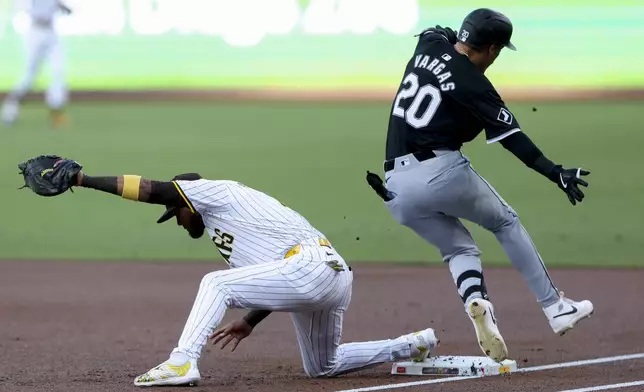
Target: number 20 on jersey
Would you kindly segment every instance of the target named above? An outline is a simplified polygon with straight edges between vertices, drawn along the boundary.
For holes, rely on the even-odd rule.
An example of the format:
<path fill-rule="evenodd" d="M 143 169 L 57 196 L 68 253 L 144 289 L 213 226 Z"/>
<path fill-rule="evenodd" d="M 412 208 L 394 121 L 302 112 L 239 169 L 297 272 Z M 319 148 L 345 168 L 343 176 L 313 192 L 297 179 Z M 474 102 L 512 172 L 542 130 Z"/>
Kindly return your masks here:
<path fill-rule="evenodd" d="M 393 115 L 400 117 L 405 119 L 407 123 L 415 128 L 422 128 L 428 125 L 436 112 L 442 100 L 441 93 L 439 89 L 430 84 L 419 87 L 419 81 L 418 76 L 414 73 L 410 73 L 403 79 L 403 88 L 398 94 L 395 101 L 393 111 Z M 410 98 L 414 97 L 409 107 L 405 110 L 401 105 L 401 100 Z M 418 113 L 420 107 L 423 101 L 429 96 L 430 101 L 423 113 Z"/>

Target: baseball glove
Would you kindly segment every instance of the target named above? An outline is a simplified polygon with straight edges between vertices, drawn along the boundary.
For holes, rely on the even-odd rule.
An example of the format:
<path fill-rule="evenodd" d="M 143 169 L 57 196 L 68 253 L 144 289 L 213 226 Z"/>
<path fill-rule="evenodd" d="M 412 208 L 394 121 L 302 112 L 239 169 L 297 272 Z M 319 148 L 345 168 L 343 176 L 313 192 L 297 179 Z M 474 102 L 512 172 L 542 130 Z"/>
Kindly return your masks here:
<path fill-rule="evenodd" d="M 32 158 L 19 164 L 18 167 L 24 178 L 25 184 L 20 189 L 28 187 L 36 194 L 47 197 L 59 195 L 65 192 L 76 184 L 77 174 L 82 170 L 82 165 L 75 161 L 67 159 L 54 155 L 42 155 Z"/>

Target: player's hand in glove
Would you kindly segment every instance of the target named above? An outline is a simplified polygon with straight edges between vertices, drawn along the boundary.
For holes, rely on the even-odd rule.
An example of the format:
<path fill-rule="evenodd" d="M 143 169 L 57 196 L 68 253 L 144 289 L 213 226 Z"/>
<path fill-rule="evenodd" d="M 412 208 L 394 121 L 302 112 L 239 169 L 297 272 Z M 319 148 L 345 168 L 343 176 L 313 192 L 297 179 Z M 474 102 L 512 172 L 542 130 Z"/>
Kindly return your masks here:
<path fill-rule="evenodd" d="M 27 187 L 37 194 L 43 196 L 55 196 L 65 192 L 73 186 L 77 184 L 77 176 L 81 171 L 82 165 L 74 160 L 66 159 L 56 155 L 40 155 L 23 162 L 18 165 L 20 172 L 19 174 L 23 175 L 25 183 L 20 189 Z"/>
<path fill-rule="evenodd" d="M 561 169 L 557 170 L 557 183 L 560 189 L 562 189 L 567 195 L 570 202 L 575 206 L 577 202 L 581 202 L 585 196 L 581 189 L 579 189 L 579 184 L 585 187 L 589 184 L 580 177 L 590 174 L 590 172 L 579 168 L 574 168 L 572 169 Z"/>
<path fill-rule="evenodd" d="M 241 341 L 252 333 L 253 328 L 245 319 L 240 319 L 230 323 L 223 327 L 213 332 L 209 337 L 214 342 L 211 344 L 215 345 L 221 341 L 221 349 L 225 348 L 230 342 L 233 342 L 231 351 L 234 351 Z"/>
<path fill-rule="evenodd" d="M 416 36 L 423 36 L 426 34 L 441 34 L 449 43 L 454 44 L 457 42 L 457 35 L 455 31 L 448 27 L 441 27 L 439 24 L 434 27 L 428 28 L 424 30 Z"/>

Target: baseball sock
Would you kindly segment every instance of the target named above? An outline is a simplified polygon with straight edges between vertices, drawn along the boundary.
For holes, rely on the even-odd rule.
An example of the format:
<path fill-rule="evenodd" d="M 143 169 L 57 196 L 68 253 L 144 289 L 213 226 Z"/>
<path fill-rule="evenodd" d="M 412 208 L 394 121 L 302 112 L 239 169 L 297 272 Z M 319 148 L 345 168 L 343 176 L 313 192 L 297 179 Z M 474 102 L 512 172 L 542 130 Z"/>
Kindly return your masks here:
<path fill-rule="evenodd" d="M 180 352 L 172 352 L 172 353 L 168 361 L 171 365 L 179 366 L 183 365 L 190 360 L 190 358 L 187 354 Z"/>
<path fill-rule="evenodd" d="M 481 262 L 478 257 L 469 255 L 457 255 L 452 258 L 449 263 L 450 271 L 457 287 L 458 293 L 466 306 L 475 299 L 487 299 L 487 292 L 483 278 Z"/>

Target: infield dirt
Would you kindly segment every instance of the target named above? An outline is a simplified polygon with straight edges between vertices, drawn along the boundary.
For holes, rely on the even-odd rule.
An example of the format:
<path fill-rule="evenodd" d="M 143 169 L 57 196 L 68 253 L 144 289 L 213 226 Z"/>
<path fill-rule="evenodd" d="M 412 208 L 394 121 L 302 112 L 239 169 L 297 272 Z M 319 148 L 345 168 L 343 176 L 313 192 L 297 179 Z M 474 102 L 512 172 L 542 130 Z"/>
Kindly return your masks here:
<path fill-rule="evenodd" d="M 133 378 L 164 360 L 175 345 L 203 274 L 223 266 L 218 263 L 185 263 L 17 261 L 0 264 L 0 391 L 134 391 Z M 511 269 L 486 269 L 486 278 L 499 323 L 513 358 L 524 367 L 609 356 L 644 352 L 643 313 L 637 303 L 644 275 L 642 270 L 552 270 L 555 281 L 571 298 L 593 300 L 597 312 L 564 337 L 553 335 L 545 318 L 518 273 Z M 356 264 L 353 300 L 345 319 L 343 338 L 344 342 L 389 338 L 430 326 L 436 329 L 441 342 L 436 355 L 480 355 L 471 323 L 466 316 L 446 266 L 408 266 Z M 234 353 L 209 346 L 199 364 L 204 380 L 194 391 L 329 391 L 428 379 L 424 377 L 391 376 L 390 364 L 333 379 L 311 380 L 304 377 L 293 327 L 287 314 L 272 314 Z M 476 391 L 550 391 L 643 379 L 644 359 L 607 365 L 582 367 L 487 378 L 413 388 L 403 390 Z M 239 309 L 227 313 L 225 322 L 243 314 Z"/>

